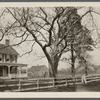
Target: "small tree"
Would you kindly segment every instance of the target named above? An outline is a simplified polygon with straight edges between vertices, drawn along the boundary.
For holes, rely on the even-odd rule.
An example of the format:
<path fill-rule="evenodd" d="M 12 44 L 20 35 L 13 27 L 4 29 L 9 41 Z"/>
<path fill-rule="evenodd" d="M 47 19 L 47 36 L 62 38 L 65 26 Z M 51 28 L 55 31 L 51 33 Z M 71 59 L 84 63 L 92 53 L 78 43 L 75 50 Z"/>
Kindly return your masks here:
<path fill-rule="evenodd" d="M 92 72 L 90 71 L 95 71 L 96 69 L 93 63 L 91 62 L 92 60 L 91 56 L 87 53 L 86 52 L 82 54 L 85 54 L 82 56 L 81 57 L 79 60 L 78 66 L 77 69 L 77 73 L 79 70 L 84 72 L 85 75 L 88 75 L 89 71 Z"/>

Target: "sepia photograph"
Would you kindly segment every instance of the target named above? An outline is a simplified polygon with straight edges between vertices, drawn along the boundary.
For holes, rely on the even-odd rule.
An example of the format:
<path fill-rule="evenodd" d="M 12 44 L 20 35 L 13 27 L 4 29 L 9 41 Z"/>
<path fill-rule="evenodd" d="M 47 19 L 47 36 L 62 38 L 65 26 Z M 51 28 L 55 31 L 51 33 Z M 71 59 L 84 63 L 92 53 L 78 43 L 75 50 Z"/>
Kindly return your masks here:
<path fill-rule="evenodd" d="M 59 6 L 55 5 L 50 7 L 50 4 L 48 3 L 49 6 L 44 6 L 47 4 L 43 3 L 43 5 L 37 7 L 30 5 L 32 6 L 8 6 L 0 7 L 0 93 L 25 92 L 31 93 L 50 92 L 63 92 L 82 92 L 80 93 L 87 92 L 100 92 L 100 6 L 95 6 L 69 5 Z"/>

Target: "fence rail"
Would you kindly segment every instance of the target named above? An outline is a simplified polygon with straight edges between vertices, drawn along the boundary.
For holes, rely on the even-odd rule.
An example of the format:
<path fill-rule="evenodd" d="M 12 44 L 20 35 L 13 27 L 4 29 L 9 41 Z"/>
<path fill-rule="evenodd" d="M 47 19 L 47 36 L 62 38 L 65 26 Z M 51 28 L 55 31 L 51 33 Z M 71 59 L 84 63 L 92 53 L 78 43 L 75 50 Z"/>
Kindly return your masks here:
<path fill-rule="evenodd" d="M 43 89 L 47 89 L 57 87 L 68 86 L 81 84 L 85 84 L 95 81 L 100 81 L 100 74 L 94 74 L 96 75 L 91 75 L 79 77 L 77 77 L 71 78 L 73 77 L 67 78 L 50 78 L 34 79 L 19 79 L 3 80 L 3 78 L 0 82 L 0 91 L 11 91 L 15 92 L 30 91 L 38 91 Z"/>

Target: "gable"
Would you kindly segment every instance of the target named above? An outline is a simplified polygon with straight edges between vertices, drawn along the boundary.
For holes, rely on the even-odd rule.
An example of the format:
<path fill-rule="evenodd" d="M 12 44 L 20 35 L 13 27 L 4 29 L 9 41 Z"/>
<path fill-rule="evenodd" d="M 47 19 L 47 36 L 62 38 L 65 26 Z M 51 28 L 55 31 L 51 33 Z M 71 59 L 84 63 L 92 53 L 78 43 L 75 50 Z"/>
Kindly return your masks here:
<path fill-rule="evenodd" d="M 0 53 L 4 54 L 8 54 L 19 55 L 17 51 L 13 48 L 11 46 L 7 46 L 3 44 L 0 44 Z"/>

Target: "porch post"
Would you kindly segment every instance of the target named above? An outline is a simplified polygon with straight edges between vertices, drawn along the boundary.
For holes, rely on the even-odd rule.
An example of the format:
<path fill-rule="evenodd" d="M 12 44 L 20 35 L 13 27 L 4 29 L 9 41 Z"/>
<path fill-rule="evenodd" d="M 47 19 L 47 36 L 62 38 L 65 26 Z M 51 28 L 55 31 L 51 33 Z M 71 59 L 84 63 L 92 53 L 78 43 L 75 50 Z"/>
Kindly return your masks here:
<path fill-rule="evenodd" d="M 28 77 L 28 70 L 26 66 L 26 74 Z"/>
<path fill-rule="evenodd" d="M 8 67 L 8 77 L 11 79 L 10 67 L 10 64 Z"/>
<path fill-rule="evenodd" d="M 4 60 L 3 58 L 4 62 L 6 62 L 6 58 L 4 53 Z"/>
<path fill-rule="evenodd" d="M 19 70 L 19 74 L 18 72 L 19 76 L 18 74 L 19 78 L 21 78 L 21 66 L 17 66 L 20 68 L 18 68 Z"/>

